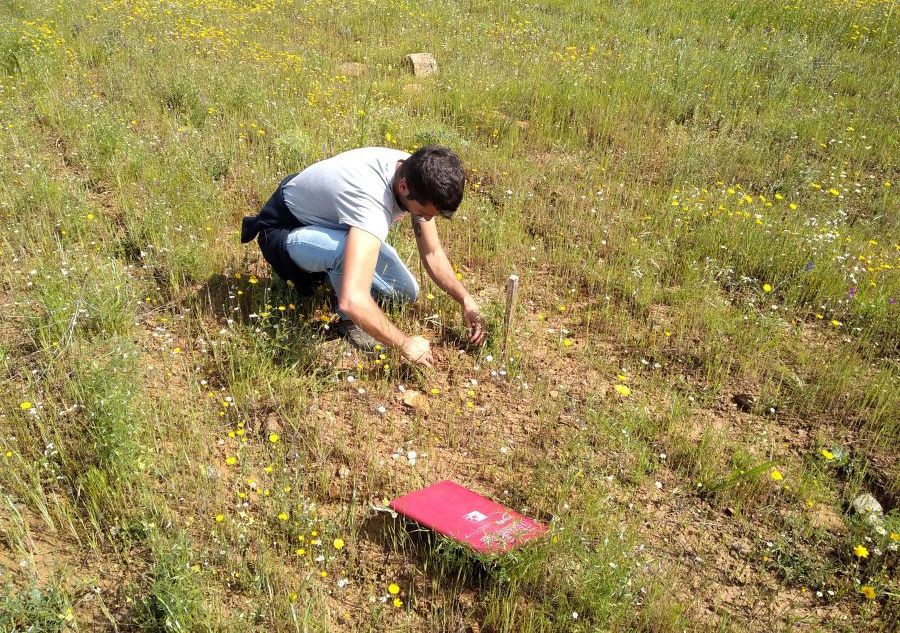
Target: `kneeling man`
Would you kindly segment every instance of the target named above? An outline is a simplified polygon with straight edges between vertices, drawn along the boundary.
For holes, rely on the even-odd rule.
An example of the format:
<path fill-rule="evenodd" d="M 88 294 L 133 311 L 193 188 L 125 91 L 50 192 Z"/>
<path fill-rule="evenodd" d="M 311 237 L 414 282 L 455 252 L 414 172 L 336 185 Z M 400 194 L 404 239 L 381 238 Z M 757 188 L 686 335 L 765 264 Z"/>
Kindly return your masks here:
<path fill-rule="evenodd" d="M 245 243 L 257 237 L 262 254 L 279 276 L 294 283 L 300 292 L 308 291 L 311 278 L 326 275 L 338 296 L 339 332 L 362 349 L 374 347 L 376 341 L 399 350 L 408 361 L 430 366 L 432 361 L 429 343 L 423 336 L 409 336 L 392 324 L 373 298 L 373 293 L 387 300 L 414 301 L 419 291 L 417 281 L 385 239 L 392 224 L 409 213 L 421 261 L 432 280 L 461 305 L 470 343 L 481 345 L 486 337 L 485 323 L 474 300 L 458 280 L 439 241 L 435 217 L 451 218 L 462 201 L 465 179 L 459 156 L 444 147 L 433 145 L 422 147 L 412 155 L 389 148 L 362 148 L 348 151 L 314 164 L 299 173 L 285 178 L 258 215 L 243 219 L 241 241 Z"/>

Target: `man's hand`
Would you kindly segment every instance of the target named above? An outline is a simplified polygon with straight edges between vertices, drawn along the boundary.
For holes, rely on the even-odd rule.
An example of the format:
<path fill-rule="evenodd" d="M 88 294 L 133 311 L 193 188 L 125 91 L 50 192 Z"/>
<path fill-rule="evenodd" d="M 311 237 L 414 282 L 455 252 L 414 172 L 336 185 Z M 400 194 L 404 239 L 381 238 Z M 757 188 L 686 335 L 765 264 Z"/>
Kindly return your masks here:
<path fill-rule="evenodd" d="M 487 336 L 487 326 L 474 301 L 468 300 L 463 304 L 464 320 L 468 335 L 469 342 L 475 345 L 479 345 L 483 344 Z"/>
<path fill-rule="evenodd" d="M 428 340 L 421 336 L 413 336 L 407 338 L 401 347 L 401 353 L 404 358 L 410 362 L 423 365 L 431 369 L 433 360 Z"/>

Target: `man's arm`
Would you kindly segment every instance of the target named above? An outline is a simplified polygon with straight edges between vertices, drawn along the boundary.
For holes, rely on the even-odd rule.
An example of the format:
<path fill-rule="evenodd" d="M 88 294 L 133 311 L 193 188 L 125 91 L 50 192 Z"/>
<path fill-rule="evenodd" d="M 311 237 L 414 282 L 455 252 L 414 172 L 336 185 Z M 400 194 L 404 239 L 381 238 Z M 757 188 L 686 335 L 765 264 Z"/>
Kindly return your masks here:
<path fill-rule="evenodd" d="M 430 366 L 431 356 L 428 341 L 419 336 L 410 337 L 393 325 L 370 295 L 374 272 L 381 245 L 380 239 L 358 227 L 350 227 L 345 244 L 344 261 L 338 308 L 365 332 L 384 344 L 399 349 L 405 358 Z"/>
<path fill-rule="evenodd" d="M 412 223 L 417 245 L 422 263 L 430 277 L 441 289 L 452 297 L 463 306 L 464 320 L 469 332 L 469 342 L 480 345 L 486 339 L 487 331 L 478 307 L 461 282 L 457 279 L 452 267 L 440 243 L 435 220 L 420 222 L 413 216 Z"/>

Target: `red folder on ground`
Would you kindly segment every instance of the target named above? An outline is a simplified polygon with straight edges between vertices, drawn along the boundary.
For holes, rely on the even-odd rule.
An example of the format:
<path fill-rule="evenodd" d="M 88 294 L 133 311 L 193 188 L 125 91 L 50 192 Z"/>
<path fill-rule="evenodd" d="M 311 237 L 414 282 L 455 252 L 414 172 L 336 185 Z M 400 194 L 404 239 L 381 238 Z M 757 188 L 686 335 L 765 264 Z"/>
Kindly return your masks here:
<path fill-rule="evenodd" d="M 390 508 L 422 525 L 461 543 L 468 545 L 478 552 L 489 553 L 508 551 L 544 534 L 547 528 L 537 522 L 471 491 L 449 480 L 445 480 L 391 501 Z"/>

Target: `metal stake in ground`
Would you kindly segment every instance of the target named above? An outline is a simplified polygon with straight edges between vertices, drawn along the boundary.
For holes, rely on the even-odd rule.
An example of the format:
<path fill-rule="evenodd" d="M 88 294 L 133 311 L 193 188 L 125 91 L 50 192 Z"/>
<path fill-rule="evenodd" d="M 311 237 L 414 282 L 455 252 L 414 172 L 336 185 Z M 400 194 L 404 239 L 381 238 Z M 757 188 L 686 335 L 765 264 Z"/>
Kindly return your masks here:
<path fill-rule="evenodd" d="M 516 294 L 519 283 L 519 279 L 517 275 L 513 274 L 509 276 L 506 288 L 506 308 L 504 318 L 504 327 L 503 348 L 504 362 L 508 363 L 508 339 L 511 327 Z"/>

